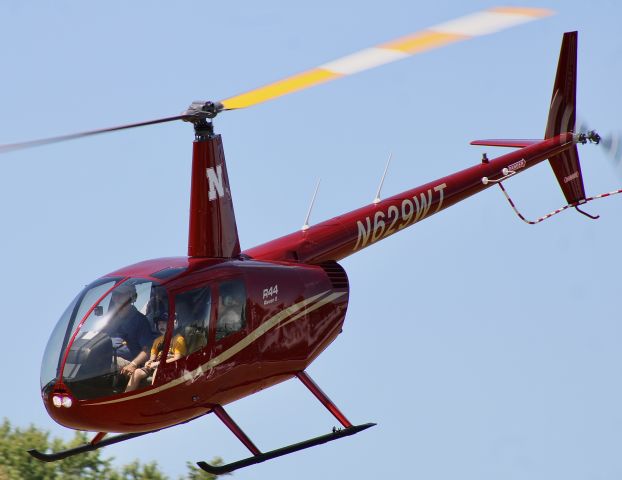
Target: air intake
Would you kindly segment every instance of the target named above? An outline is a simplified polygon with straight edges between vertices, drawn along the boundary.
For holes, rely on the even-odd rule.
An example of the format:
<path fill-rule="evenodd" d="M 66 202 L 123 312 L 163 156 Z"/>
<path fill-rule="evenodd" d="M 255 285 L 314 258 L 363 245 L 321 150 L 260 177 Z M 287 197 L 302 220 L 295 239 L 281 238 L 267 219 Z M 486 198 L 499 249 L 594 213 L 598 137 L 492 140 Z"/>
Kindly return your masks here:
<path fill-rule="evenodd" d="M 319 265 L 326 273 L 332 285 L 333 289 L 348 289 L 349 285 L 347 275 L 345 271 L 338 263 L 332 261 L 330 262 L 326 262 Z"/>

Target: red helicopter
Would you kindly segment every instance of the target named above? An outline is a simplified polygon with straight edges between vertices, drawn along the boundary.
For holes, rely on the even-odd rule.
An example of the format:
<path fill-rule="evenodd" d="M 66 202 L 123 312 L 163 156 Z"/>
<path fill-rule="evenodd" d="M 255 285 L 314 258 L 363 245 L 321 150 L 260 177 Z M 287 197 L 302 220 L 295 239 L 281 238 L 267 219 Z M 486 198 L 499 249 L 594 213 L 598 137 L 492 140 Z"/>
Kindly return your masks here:
<path fill-rule="evenodd" d="M 192 170 L 188 256 L 144 261 L 112 272 L 87 285 L 69 305 L 54 328 L 44 354 L 41 373 L 42 399 L 49 414 L 57 423 L 74 429 L 98 432 L 88 444 L 52 454 L 30 449 L 29 454 L 42 461 L 56 461 L 193 420 L 213 412 L 251 452 L 251 457 L 217 467 L 201 461 L 198 466 L 212 474 L 222 474 L 357 433 L 375 425 L 371 422 L 354 426 L 304 370 L 341 333 L 349 300 L 349 279 L 338 261 L 498 183 L 548 159 L 568 203 L 560 211 L 571 207 L 590 217 L 578 207 L 596 197 L 586 198 L 576 144 L 599 143 L 600 137 L 594 132 L 575 132 L 577 31 L 564 34 L 544 140 L 478 140 L 472 144 L 511 147 L 518 149 L 492 160 L 484 155 L 480 164 L 336 217 L 250 249 L 241 252 L 221 136 L 214 133 L 212 120 L 224 111 L 248 107 L 293 92 L 450 43 L 494 32 L 551 14 L 543 9 L 497 8 L 440 24 L 415 34 L 365 50 L 258 89 L 218 102 L 195 102 L 182 114 L 148 121 L 0 147 L 4 152 L 135 127 L 180 120 L 192 123 L 195 131 Z M 223 406 L 296 376 L 342 425 L 328 434 L 263 453 L 227 413 Z"/>

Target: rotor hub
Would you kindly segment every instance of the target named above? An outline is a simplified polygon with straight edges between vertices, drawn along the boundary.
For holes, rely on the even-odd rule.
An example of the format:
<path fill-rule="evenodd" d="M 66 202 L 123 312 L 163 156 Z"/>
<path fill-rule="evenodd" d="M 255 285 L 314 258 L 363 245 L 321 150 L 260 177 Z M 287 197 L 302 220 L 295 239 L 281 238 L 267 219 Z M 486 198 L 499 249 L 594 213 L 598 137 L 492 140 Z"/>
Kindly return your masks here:
<path fill-rule="evenodd" d="M 585 133 L 580 133 L 575 135 L 575 142 L 578 143 L 584 144 L 588 143 L 599 144 L 601 140 L 600 136 L 595 130 L 591 130 Z"/>
<path fill-rule="evenodd" d="M 185 112 L 182 113 L 184 121 L 195 123 L 199 123 L 206 120 L 215 118 L 224 108 L 223 104 L 219 102 L 205 101 L 194 101 Z"/>

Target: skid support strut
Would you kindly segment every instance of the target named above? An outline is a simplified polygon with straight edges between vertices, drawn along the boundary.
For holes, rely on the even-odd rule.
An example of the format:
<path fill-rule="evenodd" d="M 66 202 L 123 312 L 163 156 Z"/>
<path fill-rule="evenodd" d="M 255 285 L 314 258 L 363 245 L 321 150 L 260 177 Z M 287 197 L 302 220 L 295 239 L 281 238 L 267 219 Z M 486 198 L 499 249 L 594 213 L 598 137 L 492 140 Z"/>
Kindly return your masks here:
<path fill-rule="evenodd" d="M 331 400 L 311 378 L 306 372 L 302 371 L 295 374 L 299 379 L 333 415 L 345 428 L 351 428 L 352 424 Z"/>
<path fill-rule="evenodd" d="M 261 451 L 257 448 L 251 440 L 242 430 L 236 423 L 227 413 L 222 406 L 217 405 L 212 409 L 217 416 L 234 434 L 250 451 L 254 455 L 260 455 Z"/>
<path fill-rule="evenodd" d="M 304 372 L 298 372 L 296 375 L 301 381 L 336 418 L 343 425 L 343 429 L 333 428 L 331 433 L 316 437 L 264 453 L 259 450 L 250 439 L 220 405 L 214 406 L 213 411 L 218 417 L 251 452 L 253 456 L 242 460 L 219 466 L 214 466 L 202 461 L 197 463 L 200 468 L 214 475 L 220 475 L 229 473 L 235 470 L 262 462 L 345 437 L 350 436 L 375 425 L 375 423 L 370 423 L 354 426 L 311 378 Z"/>

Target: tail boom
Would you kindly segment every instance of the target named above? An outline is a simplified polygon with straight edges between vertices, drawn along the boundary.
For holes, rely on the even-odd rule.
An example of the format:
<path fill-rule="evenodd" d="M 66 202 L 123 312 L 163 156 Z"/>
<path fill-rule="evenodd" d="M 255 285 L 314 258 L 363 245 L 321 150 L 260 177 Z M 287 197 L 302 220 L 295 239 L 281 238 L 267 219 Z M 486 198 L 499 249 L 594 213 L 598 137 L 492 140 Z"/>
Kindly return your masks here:
<path fill-rule="evenodd" d="M 388 198 L 376 204 L 368 205 L 310 227 L 303 231 L 298 231 L 242 252 L 253 258 L 278 261 L 292 261 L 304 263 L 319 263 L 332 260 L 337 261 L 363 249 L 490 187 L 491 183 L 482 182 L 483 177 L 494 179 L 502 178 L 504 169 L 519 173 L 545 160 L 575 147 L 574 135 L 569 132 L 546 139 L 507 154 Z"/>
<path fill-rule="evenodd" d="M 291 234 L 243 252 L 258 259 L 319 263 L 332 260 L 337 261 L 373 244 L 491 186 L 495 182 L 525 170 L 548 158 L 569 205 L 585 202 L 585 195 L 576 145 L 581 139 L 582 135 L 575 135 L 576 76 L 577 52 L 577 31 L 564 34 L 544 140 L 478 140 L 473 144 L 513 147 L 518 149 L 491 161 L 484 156 L 482 163 L 416 188 L 404 192 L 376 204 L 368 205 L 301 231 Z"/>

